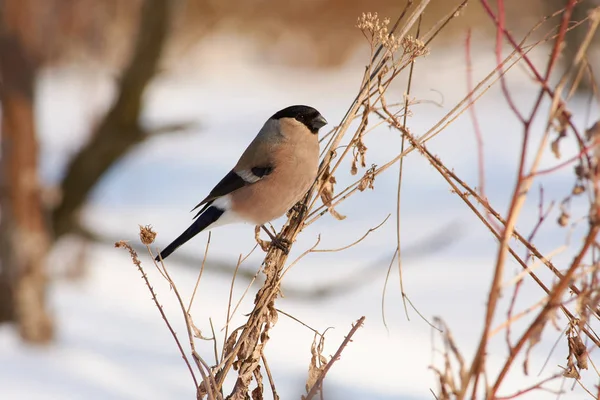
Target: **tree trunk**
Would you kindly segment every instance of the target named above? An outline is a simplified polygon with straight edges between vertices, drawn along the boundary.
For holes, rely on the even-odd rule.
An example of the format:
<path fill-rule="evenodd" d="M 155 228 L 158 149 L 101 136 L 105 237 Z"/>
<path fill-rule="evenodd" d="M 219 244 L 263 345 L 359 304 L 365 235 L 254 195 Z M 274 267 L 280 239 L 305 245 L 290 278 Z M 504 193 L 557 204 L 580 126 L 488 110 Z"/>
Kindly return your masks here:
<path fill-rule="evenodd" d="M 22 338 L 27 342 L 46 343 L 53 338 L 53 322 L 47 310 L 46 296 L 47 282 L 45 263 L 49 242 L 49 238 L 40 193 L 37 167 L 38 149 L 35 127 L 34 98 L 35 63 L 28 45 L 33 24 L 33 8 L 28 1 L 14 0 L 5 0 L 0 3 L 0 72 L 1 76 L 0 99 L 2 107 L 0 177 L 0 322 L 14 322 Z"/>

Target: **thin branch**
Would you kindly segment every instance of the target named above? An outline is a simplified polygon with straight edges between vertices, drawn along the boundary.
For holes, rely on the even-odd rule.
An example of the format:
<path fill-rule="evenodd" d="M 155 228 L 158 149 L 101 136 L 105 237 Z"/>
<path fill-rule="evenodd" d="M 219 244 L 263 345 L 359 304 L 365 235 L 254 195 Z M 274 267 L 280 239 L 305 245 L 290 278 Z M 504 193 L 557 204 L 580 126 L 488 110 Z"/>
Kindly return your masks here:
<path fill-rule="evenodd" d="M 211 240 L 211 231 L 209 231 L 208 236 L 207 242 L 201 266 L 196 283 L 195 284 L 192 294 L 190 298 L 189 304 L 187 310 L 188 315 L 192 306 L 195 295 L 201 279 L 205 267 L 205 263 L 206 261 Z"/>
<path fill-rule="evenodd" d="M 198 388 L 198 384 L 197 380 L 187 356 L 180 342 L 165 313 L 162 306 L 158 301 L 157 296 L 143 268 L 136 252 L 126 241 L 120 241 L 115 243 L 115 247 L 120 248 L 125 248 L 129 251 L 132 261 L 136 266 L 141 274 L 143 279 L 151 294 L 152 299 L 156 306 L 175 341 L 182 357 L 192 377 L 196 389 Z"/>
<path fill-rule="evenodd" d="M 310 389 L 306 397 L 302 397 L 303 400 L 310 400 L 318 393 L 322 386 L 323 380 L 331 367 L 336 361 L 340 359 L 341 354 L 344 349 L 350 342 L 353 336 L 356 332 L 364 323 L 365 317 L 363 316 L 353 325 L 350 331 L 331 359 L 324 368 L 318 379 Z"/>

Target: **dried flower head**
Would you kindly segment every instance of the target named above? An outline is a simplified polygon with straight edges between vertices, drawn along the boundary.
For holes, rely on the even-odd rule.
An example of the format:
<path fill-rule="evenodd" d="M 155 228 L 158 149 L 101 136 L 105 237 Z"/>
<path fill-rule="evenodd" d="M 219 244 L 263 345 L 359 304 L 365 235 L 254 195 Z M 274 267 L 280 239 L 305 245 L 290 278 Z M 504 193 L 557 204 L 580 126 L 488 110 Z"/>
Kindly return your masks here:
<path fill-rule="evenodd" d="M 411 35 L 407 35 L 402 39 L 401 44 L 406 54 L 410 54 L 410 56 L 414 58 L 424 56 L 429 54 L 429 49 L 425 45 L 423 41 L 417 38 L 412 37 Z"/>
<path fill-rule="evenodd" d="M 562 227 L 564 227 L 568 225 L 570 216 L 569 215 L 567 212 L 563 211 L 562 210 L 561 214 L 558 219 L 558 224 Z"/>
<path fill-rule="evenodd" d="M 380 20 L 377 13 L 364 13 L 358 18 L 357 27 L 363 31 L 370 40 L 372 45 L 382 45 L 394 53 L 400 46 L 400 42 L 393 33 L 389 33 L 388 25 L 391 21 L 387 18 Z"/>
<path fill-rule="evenodd" d="M 149 225 L 145 226 L 145 227 L 140 225 L 140 238 L 141 242 L 145 245 L 149 245 L 153 243 L 157 234 L 153 231 L 151 226 Z"/>

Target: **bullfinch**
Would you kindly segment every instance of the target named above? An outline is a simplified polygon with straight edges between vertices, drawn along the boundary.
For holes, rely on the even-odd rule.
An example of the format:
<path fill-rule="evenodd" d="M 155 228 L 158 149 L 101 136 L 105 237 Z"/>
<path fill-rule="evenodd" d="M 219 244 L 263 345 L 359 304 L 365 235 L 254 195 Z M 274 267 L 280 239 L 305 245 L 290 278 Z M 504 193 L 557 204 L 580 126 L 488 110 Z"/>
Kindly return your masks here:
<path fill-rule="evenodd" d="M 294 105 L 281 110 L 269 118 L 239 159 L 235 166 L 192 211 L 201 207 L 190 227 L 165 248 L 155 260 L 165 259 L 179 247 L 199 233 L 222 225 L 239 222 L 248 222 L 258 225 L 262 225 L 283 215 L 304 196 L 314 181 L 318 172 L 319 152 L 318 130 L 327 124 L 326 119 L 314 108 L 302 105 Z"/>

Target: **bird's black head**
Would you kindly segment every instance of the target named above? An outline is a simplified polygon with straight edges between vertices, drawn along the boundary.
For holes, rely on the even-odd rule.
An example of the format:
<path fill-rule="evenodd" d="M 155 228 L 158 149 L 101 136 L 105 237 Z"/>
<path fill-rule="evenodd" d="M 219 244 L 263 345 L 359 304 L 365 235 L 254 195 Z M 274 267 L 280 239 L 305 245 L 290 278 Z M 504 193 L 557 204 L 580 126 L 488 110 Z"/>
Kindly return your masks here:
<path fill-rule="evenodd" d="M 281 110 L 274 114 L 271 118 L 277 120 L 283 118 L 292 118 L 302 123 L 314 134 L 318 133 L 319 129 L 328 123 L 322 115 L 315 109 L 309 106 L 301 105 L 294 105 Z"/>

